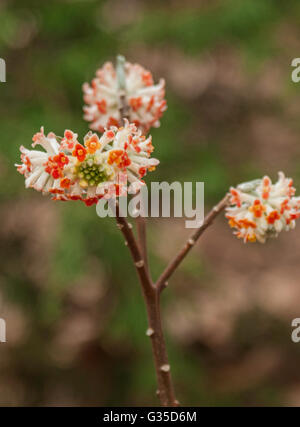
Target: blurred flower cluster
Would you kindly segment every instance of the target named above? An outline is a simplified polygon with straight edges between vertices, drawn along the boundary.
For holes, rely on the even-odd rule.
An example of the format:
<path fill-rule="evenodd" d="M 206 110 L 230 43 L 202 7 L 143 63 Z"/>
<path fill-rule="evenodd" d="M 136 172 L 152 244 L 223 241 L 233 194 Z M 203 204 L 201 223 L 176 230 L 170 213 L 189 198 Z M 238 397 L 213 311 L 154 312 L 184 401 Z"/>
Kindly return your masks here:
<path fill-rule="evenodd" d="M 231 196 L 230 201 L 231 206 L 226 208 L 226 216 L 229 221 L 229 225 L 236 229 L 235 234 L 246 242 L 253 242 L 257 241 L 264 243 L 268 237 L 275 237 L 283 230 L 287 231 L 295 227 L 295 220 L 300 217 L 300 197 L 294 197 L 295 191 L 292 179 L 286 178 L 283 172 L 279 172 L 277 182 L 273 184 L 269 177 L 265 176 L 264 178 L 240 184 L 235 188 L 230 189 Z"/>
<path fill-rule="evenodd" d="M 87 105 L 83 107 L 85 113 L 84 118 L 91 123 L 90 128 L 99 132 L 103 132 L 105 128 L 114 125 L 119 126 L 123 123 L 120 114 L 120 90 L 123 91 L 126 104 L 128 107 L 128 115 L 129 121 L 136 124 L 142 131 L 145 135 L 151 127 L 159 127 L 160 123 L 159 120 L 166 108 L 165 91 L 165 82 L 162 78 L 156 86 L 154 84 L 151 72 L 146 70 L 140 65 L 127 62 L 124 65 L 124 76 L 119 77 L 117 72 L 112 63 L 106 62 L 103 67 L 97 70 L 96 77 L 92 80 L 91 85 L 87 83 L 83 84 L 84 100 Z"/>

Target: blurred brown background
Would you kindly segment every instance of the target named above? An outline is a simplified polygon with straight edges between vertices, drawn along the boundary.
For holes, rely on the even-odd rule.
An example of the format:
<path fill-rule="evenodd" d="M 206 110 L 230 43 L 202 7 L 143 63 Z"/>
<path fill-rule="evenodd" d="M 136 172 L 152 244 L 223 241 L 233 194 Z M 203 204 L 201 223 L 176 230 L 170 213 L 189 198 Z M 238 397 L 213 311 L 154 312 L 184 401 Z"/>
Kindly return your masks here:
<path fill-rule="evenodd" d="M 161 128 L 152 131 L 155 153 L 162 163 L 147 180 L 205 181 L 206 209 L 221 198 L 230 185 L 267 174 L 274 180 L 279 169 L 294 178 L 296 187 L 300 187 L 300 84 L 291 83 L 291 59 L 300 56 L 300 3 L 296 1 L 255 0 L 165 1 L 122 0 L 106 1 L 55 0 L 51 2 L 2 0 L 0 4 L 0 51 L 7 64 L 7 83 L 0 83 L 0 180 L 0 316 L 7 322 L 7 343 L 0 343 L 0 405 L 157 405 L 150 345 L 145 335 L 146 324 L 144 307 L 130 257 L 113 220 L 97 218 L 95 209 L 76 203 L 55 203 L 32 190 L 24 190 L 24 181 L 12 166 L 19 158 L 18 145 L 30 146 L 32 136 L 43 125 L 60 136 L 67 127 L 83 136 L 89 128 L 82 118 L 82 82 L 91 80 L 97 67 L 121 52 L 132 62 L 138 62 L 153 71 L 155 78 L 164 77 L 167 82 L 168 109 L 161 121 Z M 265 244 L 245 244 L 234 238 L 222 214 L 177 272 L 163 298 L 165 327 L 178 398 L 185 405 L 300 405 L 300 345 L 291 342 L 291 320 L 300 316 L 299 254 L 300 246 L 300 227 Z M 149 239 L 153 276 L 157 276 L 188 235 L 183 219 L 149 219 Z"/>

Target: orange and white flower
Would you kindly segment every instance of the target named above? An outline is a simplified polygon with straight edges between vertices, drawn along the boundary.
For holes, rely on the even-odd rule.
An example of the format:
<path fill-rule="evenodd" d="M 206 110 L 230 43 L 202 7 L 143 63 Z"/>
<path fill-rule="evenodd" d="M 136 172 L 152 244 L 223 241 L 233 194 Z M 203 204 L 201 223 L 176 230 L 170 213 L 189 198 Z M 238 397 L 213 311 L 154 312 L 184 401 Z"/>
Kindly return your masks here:
<path fill-rule="evenodd" d="M 126 102 L 129 121 L 133 123 L 146 134 L 151 127 L 159 127 L 160 123 L 159 120 L 166 108 L 165 91 L 165 82 L 162 78 L 157 85 L 154 85 L 153 79 L 151 73 L 138 64 L 124 63 L 124 76 L 121 90 L 117 71 L 111 62 L 106 62 L 103 67 L 97 70 L 96 77 L 92 80 L 91 84 L 86 83 L 83 85 L 84 99 L 85 104 L 84 109 L 84 119 L 91 122 L 90 128 L 96 131 L 103 132 L 106 127 L 122 125 L 122 118 L 119 110 L 121 102 L 120 98 L 122 94 Z"/>
<path fill-rule="evenodd" d="M 294 197 L 295 191 L 292 179 L 286 178 L 283 172 L 278 172 L 278 182 L 273 184 L 269 177 L 265 176 L 264 178 L 240 184 L 235 188 L 230 189 L 231 196 L 230 205 L 226 209 L 226 217 L 229 221 L 229 225 L 236 229 L 235 234 L 246 242 L 253 242 L 257 241 L 264 243 L 268 237 L 277 237 L 279 233 L 283 230 L 287 231 L 295 227 L 295 220 L 300 217 L 300 197 Z"/>
<path fill-rule="evenodd" d="M 154 170 L 159 161 L 150 157 L 153 150 L 151 135 L 147 138 L 142 135 L 135 125 L 125 121 L 125 126 L 120 128 L 112 127 L 104 132 L 101 138 L 90 131 L 84 138 L 84 143 L 80 144 L 77 139 L 77 135 L 69 130 L 65 131 L 64 138 L 59 138 L 52 132 L 45 136 L 43 127 L 33 138 L 33 147 L 40 145 L 45 151 L 31 150 L 21 147 L 21 164 L 16 165 L 17 169 L 25 178 L 25 186 L 33 188 L 46 194 L 50 192 L 55 200 L 82 200 L 88 205 L 95 204 L 101 197 L 108 198 L 123 195 L 128 191 L 132 194 L 139 190 L 144 183 L 142 179 L 147 172 Z"/>

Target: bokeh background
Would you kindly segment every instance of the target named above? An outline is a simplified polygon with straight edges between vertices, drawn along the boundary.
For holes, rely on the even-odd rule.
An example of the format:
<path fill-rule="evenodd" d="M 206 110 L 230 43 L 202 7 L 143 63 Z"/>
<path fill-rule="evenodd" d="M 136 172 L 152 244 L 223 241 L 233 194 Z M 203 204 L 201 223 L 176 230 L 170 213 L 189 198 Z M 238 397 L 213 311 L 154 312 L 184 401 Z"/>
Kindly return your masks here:
<path fill-rule="evenodd" d="M 0 181 L 0 316 L 7 321 L 7 343 L 0 344 L 0 405 L 157 405 L 150 345 L 145 335 L 146 326 L 145 311 L 135 273 L 122 238 L 112 219 L 98 219 L 94 207 L 88 208 L 82 204 L 53 202 L 32 190 L 24 190 L 24 182 L 13 166 L 19 158 L 18 145 L 30 146 L 32 136 L 43 125 L 60 136 L 66 127 L 84 135 L 88 128 L 82 117 L 82 82 L 91 80 L 97 67 L 120 53 L 152 70 L 156 79 L 166 78 L 168 107 L 160 128 L 151 132 L 161 166 L 147 180 L 204 181 L 206 209 L 219 200 L 231 185 L 266 174 L 275 179 L 279 169 L 294 178 L 296 187 L 300 187 L 300 84 L 291 83 L 291 59 L 300 56 L 300 1 L 252 0 L 125 0 L 103 1 L 85 0 L 22 1 L 0 0 L 0 51 L 7 64 L 7 83 L 0 83 Z M 222 214 L 178 270 L 163 297 L 164 312 L 163 317 L 178 400 L 187 405 L 300 405 L 300 344 L 291 343 L 291 319 L 300 316 L 300 292 L 299 273 L 300 227 L 265 244 L 245 244 L 234 238 Z M 149 242 L 153 276 L 157 276 L 188 235 L 183 219 L 149 219 Z"/>

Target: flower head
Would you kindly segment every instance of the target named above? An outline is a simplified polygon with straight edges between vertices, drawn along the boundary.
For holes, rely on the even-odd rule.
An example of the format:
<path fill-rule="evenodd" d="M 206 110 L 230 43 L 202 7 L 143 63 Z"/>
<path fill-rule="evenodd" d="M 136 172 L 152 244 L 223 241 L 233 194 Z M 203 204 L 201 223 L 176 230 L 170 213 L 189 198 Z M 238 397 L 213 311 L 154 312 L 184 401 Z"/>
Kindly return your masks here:
<path fill-rule="evenodd" d="M 122 123 L 119 110 L 121 101 L 119 97 L 123 94 L 127 108 L 129 120 L 140 128 L 145 135 L 151 127 L 158 127 L 160 124 L 159 120 L 166 108 L 165 91 L 165 83 L 162 78 L 157 85 L 154 85 L 153 79 L 151 73 L 138 64 L 124 63 L 122 83 L 120 85 L 120 77 L 117 72 L 112 63 L 108 62 L 101 68 L 97 70 L 96 77 L 92 80 L 91 84 L 86 83 L 83 85 L 84 99 L 85 104 L 84 109 L 84 119 L 91 122 L 90 129 L 103 132 L 104 128 L 112 126 L 120 126 Z"/>
<path fill-rule="evenodd" d="M 54 200 L 82 200 L 88 205 L 95 204 L 101 197 L 109 198 L 122 195 L 127 192 L 134 193 L 144 184 L 142 178 L 148 170 L 153 170 L 160 161 L 150 157 L 153 148 L 150 135 L 147 139 L 137 130 L 136 126 L 126 121 L 125 126 L 120 128 L 112 127 L 104 132 L 101 138 L 91 132 L 86 135 L 82 145 L 77 140 L 77 135 L 71 131 L 65 131 L 64 137 L 59 139 L 53 132 L 45 136 L 43 127 L 33 138 L 33 147 L 40 145 L 45 151 L 29 150 L 20 146 L 21 156 L 21 164 L 16 165 L 17 169 L 25 178 L 25 186 L 33 188 L 44 193 L 51 193 Z"/>
<path fill-rule="evenodd" d="M 295 227 L 295 220 L 300 217 L 300 197 L 294 197 L 295 191 L 292 179 L 286 178 L 283 172 L 278 172 L 278 180 L 274 185 L 268 176 L 252 181 L 240 184 L 235 188 L 230 189 L 231 196 L 230 203 L 232 205 L 226 208 L 226 217 L 229 221 L 229 225 L 236 229 L 235 234 L 246 242 L 253 242 L 257 241 L 264 243 L 268 237 L 276 237 L 282 229 L 287 231 Z"/>

